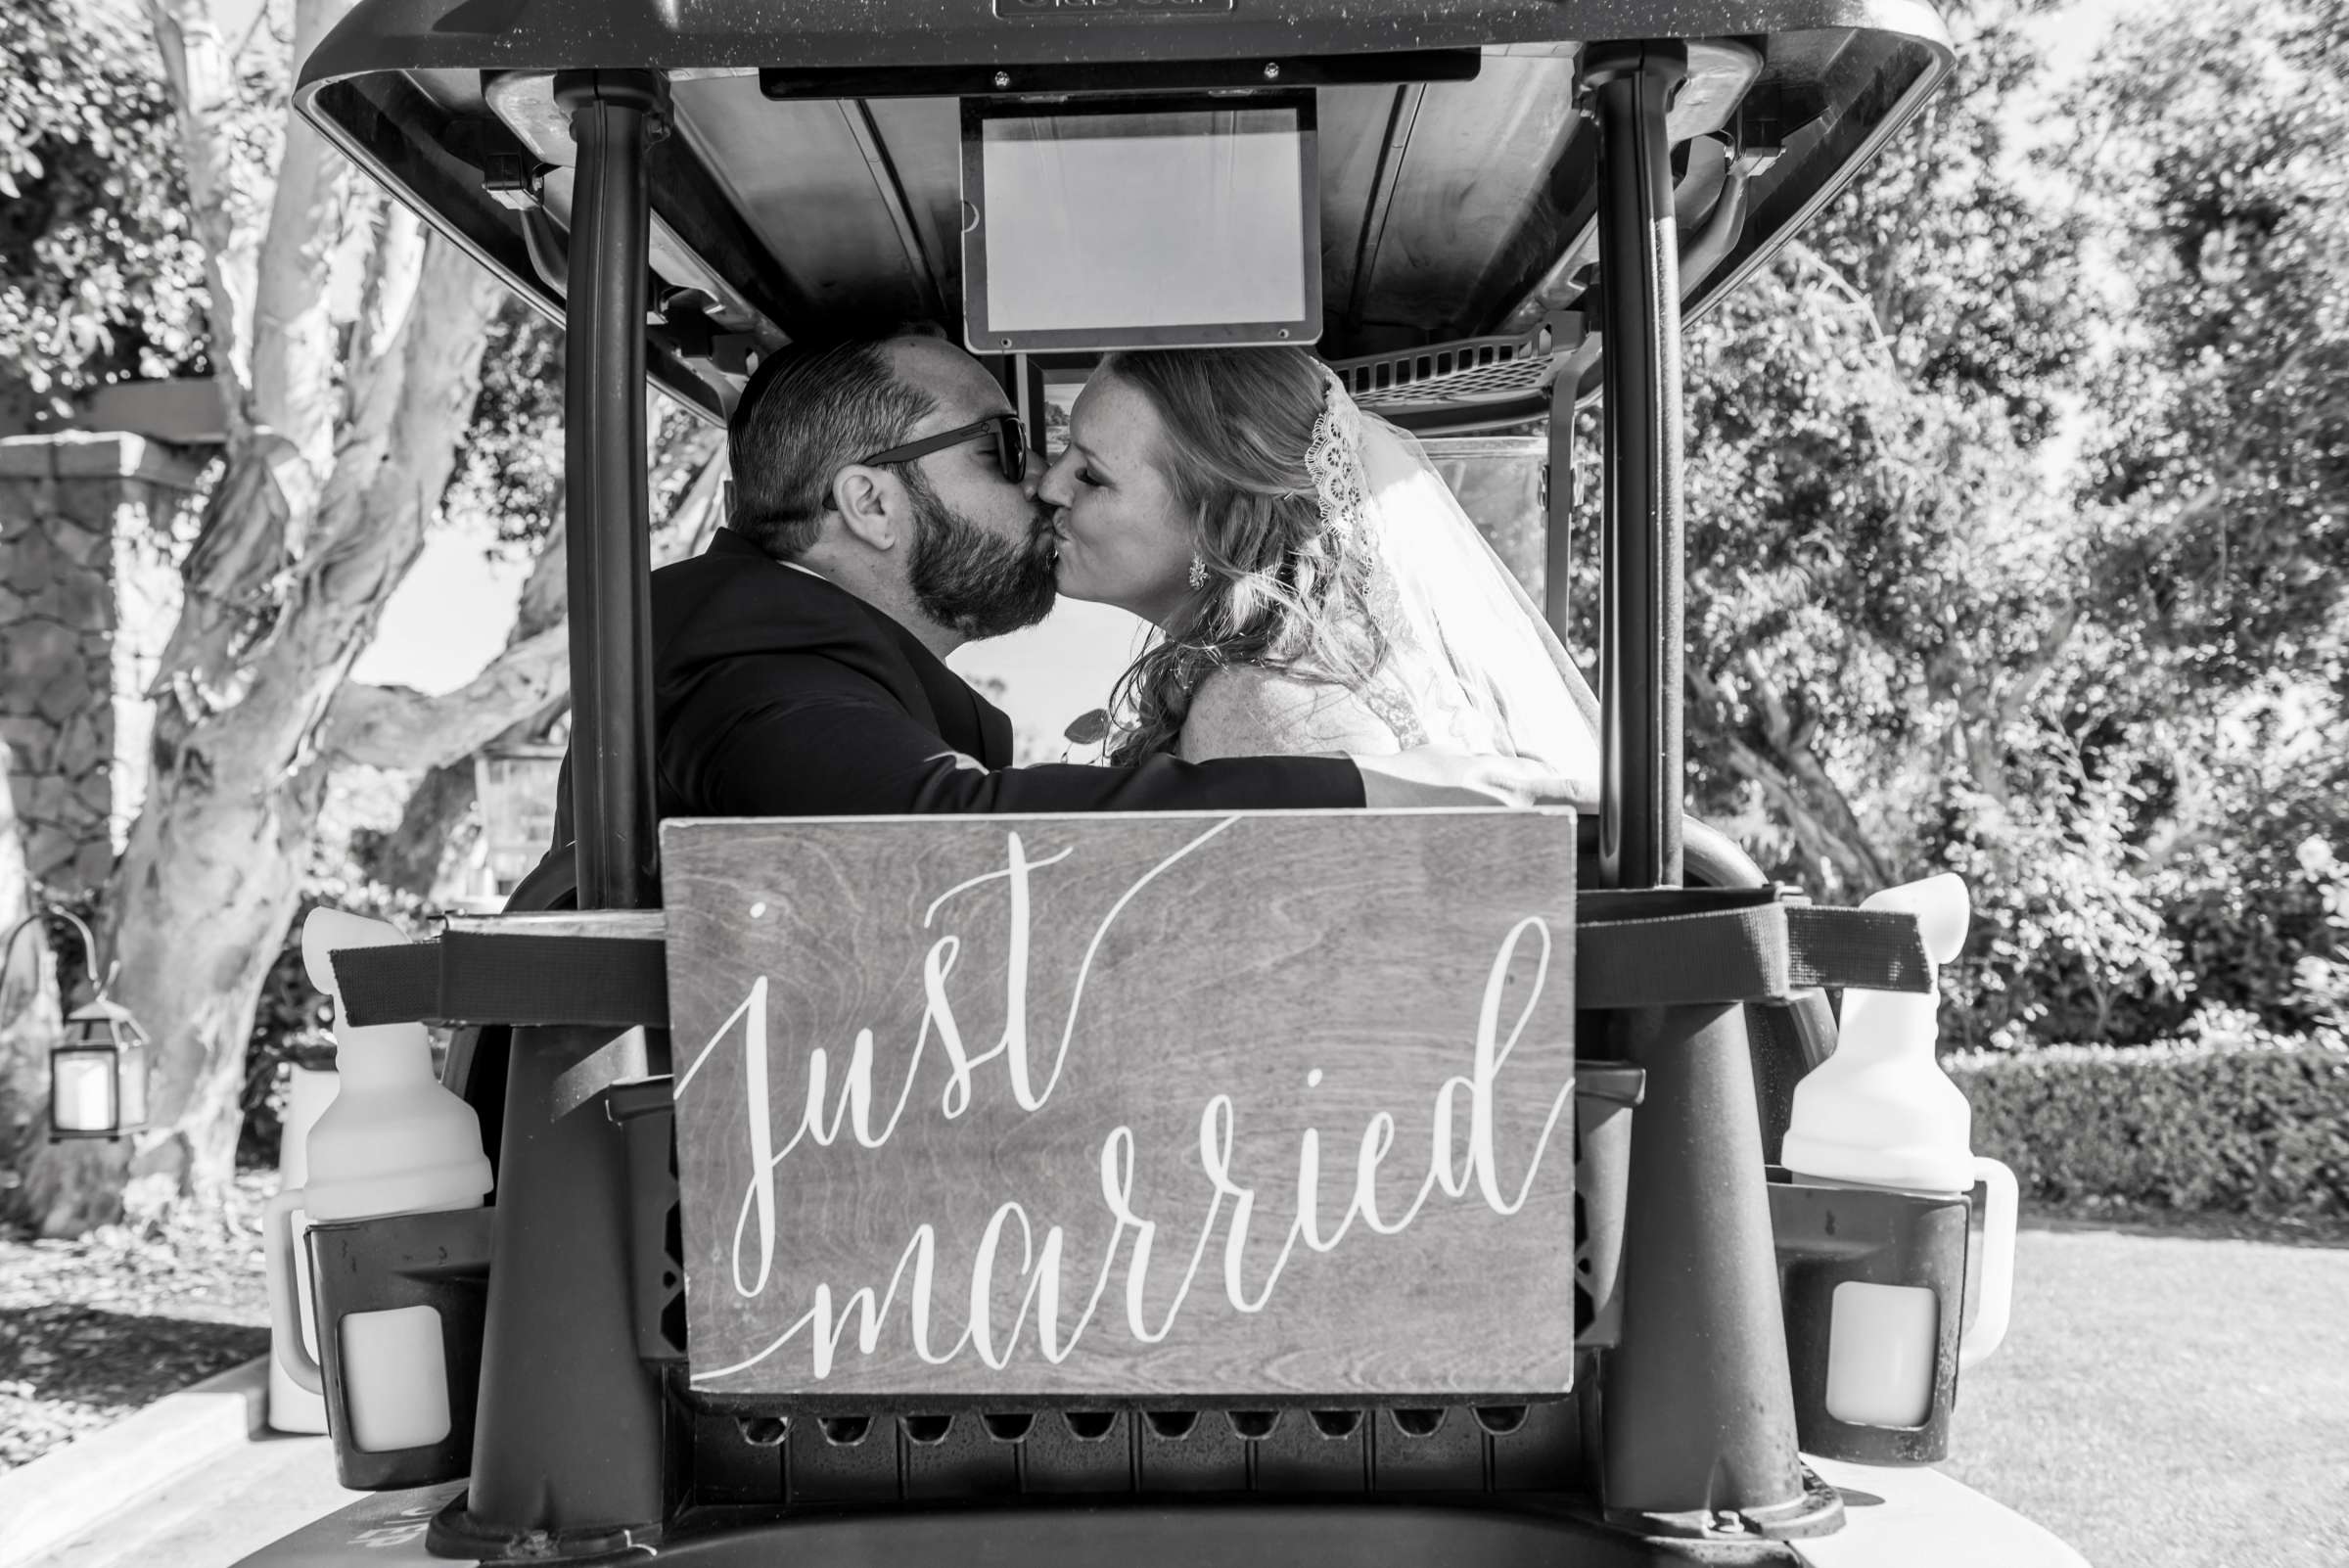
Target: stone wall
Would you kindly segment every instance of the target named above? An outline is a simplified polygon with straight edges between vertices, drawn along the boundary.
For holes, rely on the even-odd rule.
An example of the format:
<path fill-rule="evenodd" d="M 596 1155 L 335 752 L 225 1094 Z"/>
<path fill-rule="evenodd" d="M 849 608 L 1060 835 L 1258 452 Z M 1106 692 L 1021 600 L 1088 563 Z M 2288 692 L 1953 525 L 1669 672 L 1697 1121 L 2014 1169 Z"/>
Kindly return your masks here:
<path fill-rule="evenodd" d="M 130 434 L 71 434 L 0 439 L 0 728 L 26 872 L 56 895 L 69 896 L 102 883 L 136 812 L 144 787 L 152 710 L 145 697 L 177 614 L 179 595 L 174 528 L 190 523 L 198 466 L 178 452 Z"/>

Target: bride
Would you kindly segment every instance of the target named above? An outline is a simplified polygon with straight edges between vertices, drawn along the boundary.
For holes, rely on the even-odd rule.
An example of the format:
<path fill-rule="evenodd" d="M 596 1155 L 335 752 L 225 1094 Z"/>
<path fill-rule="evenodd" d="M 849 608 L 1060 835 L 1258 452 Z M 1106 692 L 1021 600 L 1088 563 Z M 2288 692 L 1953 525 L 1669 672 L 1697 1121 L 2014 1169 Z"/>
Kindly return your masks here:
<path fill-rule="evenodd" d="M 1059 539 L 1058 591 L 1073 598 L 1115 604 L 1154 623 L 1161 634 L 1120 678 L 1112 699 L 1116 762 L 1167 751 L 1188 760 L 1287 753 L 1385 754 L 1432 743 L 1469 754 L 1534 757 L 1577 781 L 1577 800 L 1597 799 L 1596 701 L 1527 597 L 1409 436 L 1359 409 L 1334 376 L 1302 348 L 1126 351 L 1106 358 L 1073 406 L 1069 444 L 1038 485 Z"/>

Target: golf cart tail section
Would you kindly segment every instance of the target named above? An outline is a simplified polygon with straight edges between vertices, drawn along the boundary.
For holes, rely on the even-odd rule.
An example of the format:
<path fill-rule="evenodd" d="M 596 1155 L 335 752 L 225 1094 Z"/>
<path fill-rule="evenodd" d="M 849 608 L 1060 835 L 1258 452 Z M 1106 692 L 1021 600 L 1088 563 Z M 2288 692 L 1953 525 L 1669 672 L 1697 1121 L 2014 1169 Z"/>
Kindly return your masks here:
<path fill-rule="evenodd" d="M 480 1020 L 500 1009 L 548 1021 L 533 1029 L 521 1057 L 552 1082 L 524 1082 L 534 1127 L 510 1119 L 491 1288 L 511 1326 L 491 1329 L 470 1488 L 434 1538 L 454 1555 L 519 1551 L 531 1539 L 575 1551 L 662 1543 L 667 1550 L 754 1553 L 775 1534 L 855 1529 L 891 1541 L 908 1502 L 991 1507 L 964 1532 L 1022 1550 L 1062 1527 L 1031 1515 L 1070 1507 L 1152 1508 L 1170 1496 L 1219 1492 L 1260 1510 L 1267 1541 L 1334 1500 L 1441 1502 L 1519 1517 L 1500 1536 L 1516 1550 L 1618 1560 L 1634 1540 L 1675 1528 L 1754 1544 L 1791 1525 L 1834 1522 L 1836 1499 L 1813 1485 L 1809 1519 L 1710 1509 L 1702 1518 L 1641 1518 L 1635 1533 L 1599 1520 L 1594 1388 L 1629 1323 L 1626 1258 L 1680 1249 L 1687 1215 L 1648 1204 L 1640 1221 L 1626 1200 L 1646 1075 L 1625 1064 L 1574 1058 L 1556 1031 L 1567 1015 L 1537 1012 L 1545 986 L 1573 1007 L 1575 1038 L 1604 1035 L 1609 1016 L 1637 1008 L 1735 1013 L 1793 1007 L 1819 982 L 1915 989 L 1925 962 L 1903 918 L 1807 910 L 1756 883 L 1748 863 L 1697 833 L 1691 862 L 1745 887 L 1572 896 L 1593 837 L 1555 815 L 1264 818 L 1143 817 L 678 824 L 667 833 L 666 912 L 473 918 L 451 927 L 421 972 L 404 951 L 372 969 L 350 954 L 351 1021 L 431 1010 Z M 1377 1269 L 1443 1281 L 1431 1322 L 1332 1322 L 1327 1307 L 1306 1328 L 1269 1313 L 1260 1328 L 1299 1336 L 1295 1352 L 1252 1351 L 1221 1327 L 1202 1343 L 1226 1372 L 1117 1375 L 1032 1386 L 972 1366 L 909 1365 L 909 1382 L 858 1394 L 851 1346 L 922 1332 L 890 1281 L 903 1238 L 886 1219 L 911 1196 L 928 1229 L 968 1240 L 1007 1192 L 1028 1200 L 1038 1224 L 1085 1181 L 1042 1181 L 1011 1132 L 973 1125 L 987 1156 L 957 1165 L 951 1129 L 898 1132 L 939 1085 L 916 1092 L 901 1046 L 877 1074 L 852 1053 L 826 1080 L 819 1055 L 793 1040 L 1002 1036 L 1006 992 L 990 964 L 1019 962 L 1027 1016 L 1049 1023 L 1084 1014 L 1055 1116 L 1082 1119 L 1102 1085 L 1139 1138 L 1192 1101 L 1236 1103 L 1249 1122 L 1271 1110 L 1280 1091 L 1209 1095 L 1234 1058 L 1208 1049 L 1197 1060 L 1151 1035 L 1179 1019 L 1178 1039 L 1278 1041 L 1302 1068 L 1284 1087 L 1320 1129 L 1332 1255 L 1391 1245 L 1335 1221 L 1345 1171 L 1343 1106 L 1399 1088 L 1407 1040 L 1470 1061 L 1466 1036 L 1443 1021 L 1513 968 L 1481 952 L 1494 931 L 1528 981 L 1495 1124 L 1515 1182 L 1527 1150 L 1552 1134 L 1574 1154 L 1549 1209 L 1521 1209 L 1495 1240 L 1447 1261 L 1379 1251 Z M 965 874 L 1004 846 L 1043 886 L 1087 871 L 1091 898 L 1036 905 L 1036 929 L 1014 946 Z M 741 1137 L 745 1110 L 796 1135 L 828 1130 L 851 1163 L 831 1166 L 820 1148 L 794 1157 L 794 1183 L 752 1205 Z M 618 1485 L 630 1453 L 664 1455 L 668 1479 L 658 1525 L 589 1513 L 629 1498 Z M 1014 1343 L 1051 1318 L 1066 1330 L 1084 1281 L 1039 1299 L 1036 1284 L 1000 1302 Z M 1406 851 L 1395 874 L 1447 866 L 1458 877 L 1365 894 L 1354 867 L 1371 841 Z M 616 1395 L 651 1378 L 668 1409 L 658 1441 L 625 1448 Z M 1535 1052 L 1572 1064 L 1573 1121 L 1543 1131 Z M 835 1283 L 842 1315 L 827 1340 L 767 1278 Z M 800 907 L 791 891 L 814 865 L 864 894 L 852 903 Z M 1572 908 L 1572 983 L 1529 942 Z M 944 947 L 971 990 L 932 992 L 915 950 Z M 968 929 L 898 928 L 934 899 L 961 899 Z M 1442 1367 L 1466 1346 L 1500 1354 L 1449 1392 Z M 1088 1154 L 1091 1135 L 1045 1118 L 1048 1150 Z M 321 1314 L 332 1323 L 359 1301 L 331 1270 Z M 1870 1194 L 1879 1224 L 1905 1235 L 1903 1194 Z M 848 1245 L 851 1216 L 881 1217 L 860 1254 L 809 1246 Z M 637 1033 L 670 1023 L 695 1044 L 667 1054 Z M 1821 1189 L 1780 1184 L 1772 1204 L 1835 1204 Z M 870 1174 L 899 1161 L 932 1176 L 915 1189 Z M 1092 1257 L 1080 1226 L 1046 1251 L 1075 1261 Z M 1667 1391 L 1651 1405 L 1661 1435 L 1685 1416 Z M 648 983 L 638 949 L 666 950 L 667 984 Z M 1235 973 L 1226 948 L 1290 954 Z M 496 1524 L 496 1506 L 538 1507 L 530 1529 Z M 688 1276 L 705 1281 L 689 1332 L 678 1292 Z M 1091 971 L 1098 945 L 1124 940 L 1130 958 Z M 1514 1337 L 1551 1334 L 1552 1372 Z M 1945 1228 L 1933 1244 L 1961 1268 L 1963 1237 Z M 1407 1191 L 1369 1202 L 1362 1213 L 1398 1218 Z M 809 1377 L 816 1342 L 848 1369 Z M 944 1274 L 956 1267 L 950 1243 L 921 1255 Z M 800 1000 L 730 1006 L 762 995 L 771 981 Z M 581 987 L 570 975 L 635 977 L 625 986 Z M 771 1104 L 746 1102 L 755 1059 Z M 549 1501 L 573 1508 L 569 1531 L 553 1535 Z M 1659 922 L 1682 962 L 1657 965 Z M 1356 964 L 1326 995 L 1305 982 Z M 1048 1093 L 1047 1055 L 1031 1063 L 1032 1085 Z M 497 962 L 502 948 L 537 961 L 524 973 Z M 1264 1186 L 1269 1227 L 1279 1229 L 1276 1183 Z M 1357 1362 L 1393 1380 L 1348 1385 Z M 1358 1306 L 1374 1303 L 1343 1279 L 1326 1281 Z M 1511 1325 L 1505 1333 L 1471 1326 L 1478 1313 Z M 826 1009 L 881 1006 L 856 1022 Z M 1324 933 L 1302 946 L 1288 921 Z M 1315 1374 L 1308 1350 L 1339 1352 Z"/>
<path fill-rule="evenodd" d="M 1803 1460 L 1782 1266 L 1815 1238 L 1808 1209 L 1775 1231 L 1766 1126 L 1823 1044 L 1816 986 L 1923 990 L 1902 945 L 1819 945 L 1842 912 L 1806 910 L 1730 852 L 1715 887 L 1681 887 L 1710 849 L 1681 811 L 1681 328 L 1784 242 L 1929 95 L 1951 60 L 1940 19 L 1923 4 L 1812 0 L 1740 5 L 1206 0 L 1082 6 L 1047 0 L 532 4 L 510 0 L 362 0 L 303 65 L 301 110 L 395 195 L 568 330 L 574 804 L 579 910 L 565 934 L 524 922 L 449 932 L 408 1015 L 510 1028 L 471 1471 L 432 1526 L 436 1552 L 503 1562 L 647 1554 L 714 1564 L 833 1555 L 904 1561 L 1790 1562 L 1846 1524 L 1843 1497 Z M 1240 326 L 1303 329 L 1379 411 L 1413 429 L 1466 431 L 1549 419 L 1555 454 L 1576 405 L 1604 392 L 1600 802 L 1581 824 L 1554 813 L 1231 818 L 1233 836 L 1471 835 L 1489 874 L 1410 891 L 1458 918 L 1382 972 L 1411 979 L 1381 1017 L 1466 1007 L 1447 1045 L 1476 1037 L 1478 990 L 1528 996 L 1533 921 L 1572 972 L 1509 1061 L 1554 1075 L 1535 1102 L 1567 1151 L 1523 1198 L 1547 1227 L 1471 1231 L 1361 1281 L 1419 1327 L 1390 1344 L 1346 1291 L 1329 1298 L 1344 1334 L 1273 1345 L 1275 1315 L 1239 1309 L 1108 1365 L 1042 1361 L 933 1360 L 879 1309 L 902 1252 L 825 1254 L 927 1224 L 856 1163 L 783 1191 L 772 1162 L 800 1126 L 839 1155 L 857 1107 L 751 1115 L 854 1056 L 821 998 L 924 997 L 920 958 L 727 948 L 923 860 L 885 844 L 1035 833 L 1091 856 L 1122 834 L 1202 833 L 1204 819 L 669 824 L 653 820 L 643 380 L 719 419 L 760 354 L 852 317 L 970 321 L 964 137 L 991 112 L 1156 99 L 1302 105 L 1319 321 L 1254 314 Z M 1170 1088 L 1104 1132 L 1091 1191 L 1126 1198 L 1165 1153 L 1161 1112 L 1192 1119 L 1198 1170 L 1219 1172 L 1252 1105 L 1300 1119 L 1323 1065 L 1224 1016 L 1262 993 L 1210 963 L 1111 934 L 1102 950 L 1157 1031 L 1135 1072 L 1252 1073 L 1216 1119 Z M 464 974 L 579 974 L 597 943 L 663 944 L 667 989 L 584 1018 L 583 986 L 506 987 L 494 1004 L 467 998 Z M 793 1291 L 840 1279 L 830 1317 L 740 1315 L 778 1277 Z M 957 1206 L 998 1194 L 941 1152 L 923 1201 Z M 898 934 L 984 874 L 858 913 Z M 1514 1188 L 1451 1175 L 1499 1223 Z M 1263 889 L 1234 905 L 1269 917 L 1313 907 Z M 1566 484 L 1549 488 L 1551 564 L 1563 562 Z M 696 1121 L 729 1083 L 742 1130 Z M 1277 855 L 1212 861 L 1235 889 Z M 683 891 L 713 863 L 739 880 L 720 895 Z M 1156 863 L 1203 877 L 1211 860 L 1160 848 Z M 1234 1243 L 1224 1290 L 1264 1278 Z M 1359 1016 L 1328 1047 L 1356 1050 L 1376 1032 Z M 996 1174 L 1037 1181 L 1050 1147 Z M 1563 571 L 1546 595 L 1563 630 Z"/>

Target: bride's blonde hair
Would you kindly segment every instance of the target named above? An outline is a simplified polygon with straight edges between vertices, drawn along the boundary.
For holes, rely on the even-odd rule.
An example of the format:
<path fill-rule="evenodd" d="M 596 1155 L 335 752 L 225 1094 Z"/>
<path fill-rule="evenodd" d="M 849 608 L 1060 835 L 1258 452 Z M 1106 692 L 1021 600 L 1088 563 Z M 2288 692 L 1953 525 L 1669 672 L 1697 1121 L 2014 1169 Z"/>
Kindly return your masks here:
<path fill-rule="evenodd" d="M 1377 560 L 1370 542 L 1324 528 L 1307 456 L 1326 402 L 1324 373 L 1316 360 L 1300 347 L 1130 350 L 1107 355 L 1096 374 L 1115 377 L 1141 393 L 1159 414 L 1164 435 L 1159 466 L 1189 523 L 1206 580 L 1116 685 L 1110 708 L 1121 732 L 1111 759 L 1126 762 L 1168 748 L 1181 728 L 1198 683 L 1216 667 L 1247 663 L 1316 680 L 1358 687 L 1375 672 L 1387 650 L 1370 607 Z"/>

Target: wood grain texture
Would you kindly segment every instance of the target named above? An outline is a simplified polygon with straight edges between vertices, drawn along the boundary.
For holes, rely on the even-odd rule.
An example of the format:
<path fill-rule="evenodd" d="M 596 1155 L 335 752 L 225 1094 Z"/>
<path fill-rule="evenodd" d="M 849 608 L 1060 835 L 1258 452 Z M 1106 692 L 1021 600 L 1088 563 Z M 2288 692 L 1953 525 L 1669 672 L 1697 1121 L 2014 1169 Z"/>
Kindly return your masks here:
<path fill-rule="evenodd" d="M 727 1394 L 1166 1397 L 1555 1393 L 1568 1386 L 1572 1357 L 1573 817 L 1537 812 L 1354 812 L 670 822 L 662 838 L 694 1384 Z"/>

